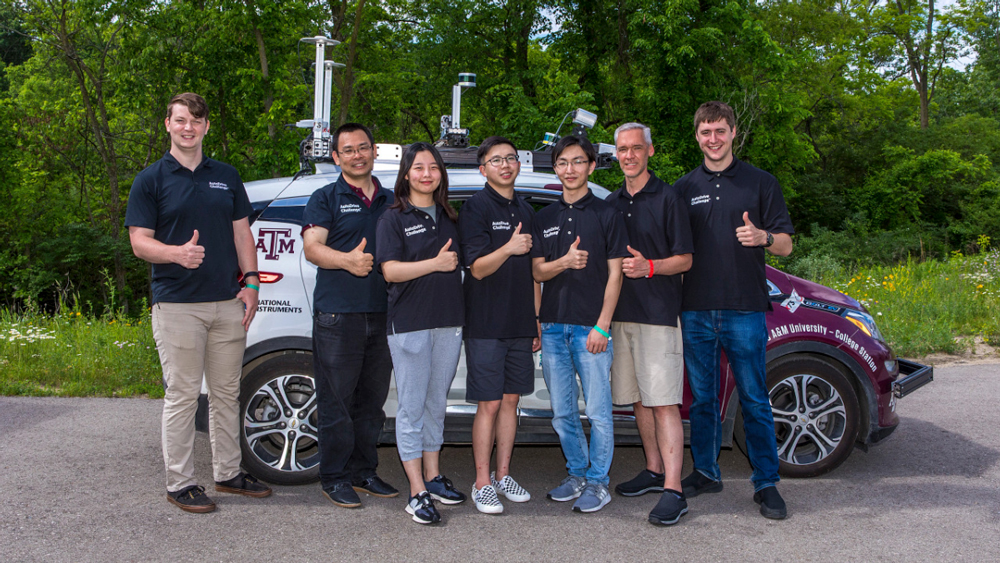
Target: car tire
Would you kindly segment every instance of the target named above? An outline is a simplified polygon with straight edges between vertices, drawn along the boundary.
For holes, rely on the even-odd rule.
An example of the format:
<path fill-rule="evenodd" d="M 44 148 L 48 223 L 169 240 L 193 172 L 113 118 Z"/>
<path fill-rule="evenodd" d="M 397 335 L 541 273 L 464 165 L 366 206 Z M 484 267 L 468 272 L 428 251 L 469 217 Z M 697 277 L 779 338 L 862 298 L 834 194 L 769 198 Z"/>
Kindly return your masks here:
<path fill-rule="evenodd" d="M 265 481 L 281 485 L 295 485 L 316 482 L 319 474 L 319 452 L 317 436 L 318 423 L 311 354 L 294 353 L 281 355 L 267 360 L 253 368 L 242 380 L 240 398 L 240 439 L 243 466 L 253 475 Z"/>
<path fill-rule="evenodd" d="M 813 356 L 791 356 L 778 359 L 768 367 L 766 380 L 774 417 L 779 459 L 779 474 L 792 478 L 808 478 L 828 473 L 842 464 L 852 453 L 859 431 L 860 405 L 854 388 L 844 373 L 828 360 Z M 740 410 L 734 428 L 734 441 L 743 453 L 747 454 L 742 412 Z M 801 399 L 804 388 L 805 398 Z"/>

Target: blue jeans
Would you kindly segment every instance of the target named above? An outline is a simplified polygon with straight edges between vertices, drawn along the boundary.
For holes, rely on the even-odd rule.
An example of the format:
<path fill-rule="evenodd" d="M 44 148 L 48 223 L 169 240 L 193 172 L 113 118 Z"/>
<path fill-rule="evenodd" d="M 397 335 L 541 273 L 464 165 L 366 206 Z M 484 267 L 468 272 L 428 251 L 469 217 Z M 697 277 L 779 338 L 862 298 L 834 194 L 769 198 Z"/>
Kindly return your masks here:
<path fill-rule="evenodd" d="M 613 354 L 611 341 L 604 353 L 593 354 L 586 350 L 586 343 L 591 327 L 565 324 L 543 323 L 541 360 L 545 382 L 549 391 L 553 414 L 552 425 L 559 437 L 569 475 L 585 478 L 589 482 L 609 484 L 608 474 L 612 460 L 614 443 L 610 381 L 610 370 Z M 577 376 L 579 374 L 586 405 L 585 409 L 590 425 L 590 452 L 579 414 Z"/>
<path fill-rule="evenodd" d="M 752 480 L 756 492 L 779 482 L 776 442 L 772 411 L 766 384 L 765 358 L 767 337 L 765 313 L 733 310 L 709 310 L 705 311 L 684 311 L 681 316 L 684 347 L 684 356 L 689 386 L 694 397 L 690 409 L 690 443 L 695 469 L 710 479 L 721 480 L 721 474 L 717 460 L 721 444 L 721 420 L 719 400 L 720 374 L 720 348 L 725 351 L 735 380 L 743 415 L 748 455 L 753 469 Z"/>
<path fill-rule="evenodd" d="M 377 443 L 386 418 L 383 408 L 389 391 L 392 365 L 386 334 L 386 313 L 348 313 L 342 314 L 316 313 L 313 325 L 313 352 L 315 388 L 317 404 L 321 486 L 326 489 L 338 483 L 365 479 L 375 474 L 378 462 Z"/>

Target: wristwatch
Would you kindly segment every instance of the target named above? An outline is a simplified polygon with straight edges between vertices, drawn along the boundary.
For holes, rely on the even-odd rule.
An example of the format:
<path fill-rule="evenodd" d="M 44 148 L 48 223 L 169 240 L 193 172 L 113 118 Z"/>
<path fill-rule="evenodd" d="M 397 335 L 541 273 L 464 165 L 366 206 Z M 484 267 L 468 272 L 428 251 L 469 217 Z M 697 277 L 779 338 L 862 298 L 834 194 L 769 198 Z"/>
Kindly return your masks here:
<path fill-rule="evenodd" d="M 774 239 L 773 235 L 769 232 L 765 234 L 767 235 L 765 244 L 761 246 L 763 246 L 763 248 L 767 248 L 773 245 L 774 241 Z"/>

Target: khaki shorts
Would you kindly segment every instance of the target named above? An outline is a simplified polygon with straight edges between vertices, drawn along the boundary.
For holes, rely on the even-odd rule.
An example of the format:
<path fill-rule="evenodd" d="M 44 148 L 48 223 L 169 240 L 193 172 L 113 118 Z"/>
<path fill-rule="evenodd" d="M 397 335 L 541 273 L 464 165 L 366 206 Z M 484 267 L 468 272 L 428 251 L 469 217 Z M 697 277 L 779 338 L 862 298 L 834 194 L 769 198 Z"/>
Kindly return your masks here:
<path fill-rule="evenodd" d="M 614 354 L 611 372 L 612 399 L 614 404 L 623 405 L 640 402 L 647 407 L 678 405 L 683 402 L 683 384 L 684 374 L 682 333 L 680 327 L 675 327 L 623 322 L 613 322 L 611 329 L 614 346 Z"/>

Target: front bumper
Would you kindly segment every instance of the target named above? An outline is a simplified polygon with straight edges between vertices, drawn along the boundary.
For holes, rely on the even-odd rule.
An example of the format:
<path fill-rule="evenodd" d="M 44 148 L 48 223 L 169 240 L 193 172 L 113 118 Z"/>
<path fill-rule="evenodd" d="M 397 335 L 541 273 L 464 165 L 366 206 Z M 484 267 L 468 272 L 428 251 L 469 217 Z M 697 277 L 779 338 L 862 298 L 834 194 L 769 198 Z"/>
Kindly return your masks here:
<path fill-rule="evenodd" d="M 892 383 L 892 388 L 893 396 L 897 399 L 902 398 L 933 381 L 933 367 L 924 365 L 909 360 L 901 359 L 897 360 L 899 364 L 900 376 L 897 380 Z"/>

